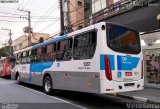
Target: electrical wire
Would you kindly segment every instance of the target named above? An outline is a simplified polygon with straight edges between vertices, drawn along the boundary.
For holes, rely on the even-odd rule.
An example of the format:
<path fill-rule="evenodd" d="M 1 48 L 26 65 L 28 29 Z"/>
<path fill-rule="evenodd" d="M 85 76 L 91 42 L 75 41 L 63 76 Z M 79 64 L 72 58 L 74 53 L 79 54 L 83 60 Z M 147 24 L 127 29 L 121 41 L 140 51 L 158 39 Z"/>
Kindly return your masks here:
<path fill-rule="evenodd" d="M 31 2 L 32 2 L 32 0 L 30 0 L 30 2 L 26 1 L 28 2 L 24 5 L 25 6 L 20 9 L 23 10 L 24 10 L 27 5 Z"/>
<path fill-rule="evenodd" d="M 41 32 L 45 30 L 57 22 L 53 22 L 51 23 L 47 26 L 39 31 L 40 32 Z"/>
<path fill-rule="evenodd" d="M 0 21 L 5 22 L 29 22 L 27 21 L 18 21 L 12 20 L 14 21 L 10 20 L 0 20 Z M 47 22 L 56 21 L 60 21 L 58 20 L 49 20 L 47 21 L 30 21 L 33 22 Z"/>
<path fill-rule="evenodd" d="M 20 14 L 8 13 L 4 12 L 0 12 L 1 14 L 5 14 L 14 15 L 18 15 Z M 22 16 L 28 16 L 26 15 L 19 15 Z"/>
<path fill-rule="evenodd" d="M 28 16 L 0 16 L 1 17 L 16 18 L 26 18 Z M 32 19 L 59 19 L 61 18 L 56 18 L 52 17 L 48 18 L 50 17 L 46 17 L 40 18 L 32 17 Z"/>
<path fill-rule="evenodd" d="M 23 0 L 19 6 L 18 5 L 18 10 L 23 3 L 25 1 Z"/>
<path fill-rule="evenodd" d="M 45 13 L 41 15 L 39 19 L 43 17 L 45 16 L 43 15 L 47 15 L 48 12 L 48 15 L 50 11 L 53 10 L 52 13 L 57 10 L 54 8 L 58 8 L 56 7 L 52 8 L 54 7 L 52 7 L 48 9 Z M 57 4 L 59 2 L 56 2 L 53 6 Z M 40 22 L 38 25 L 35 26 L 37 26 L 41 24 Z M 45 19 L 45 18 L 44 17 L 44 19 Z"/>
<path fill-rule="evenodd" d="M 25 10 L 28 10 L 29 8 L 30 5 L 31 7 L 32 3 L 33 5 L 36 0 L 32 0 L 34 1 L 31 1 L 29 5 L 27 6 Z"/>
<path fill-rule="evenodd" d="M 83 20 L 83 18 L 80 20 L 76 19 L 78 18 L 72 19 L 72 22 L 74 22 L 73 24 L 78 24 L 76 23 L 82 24 L 81 21 L 88 19 L 89 19 L 89 17 L 85 17 Z M 81 8 L 75 8 L 75 10 L 73 11 L 69 11 L 69 15 L 70 14 L 82 8 L 86 8 L 83 6 L 79 7 Z M 100 5 L 96 5 L 99 7 L 101 7 L 101 4 L 98 4 Z M 91 3 L 91 5 L 95 4 L 95 2 L 93 3 Z M 101 1 L 100 3 L 102 3 Z M 77 20 L 78 20 L 79 21 L 77 21 Z M 76 22 L 75 22 L 75 21 L 76 21 Z"/>

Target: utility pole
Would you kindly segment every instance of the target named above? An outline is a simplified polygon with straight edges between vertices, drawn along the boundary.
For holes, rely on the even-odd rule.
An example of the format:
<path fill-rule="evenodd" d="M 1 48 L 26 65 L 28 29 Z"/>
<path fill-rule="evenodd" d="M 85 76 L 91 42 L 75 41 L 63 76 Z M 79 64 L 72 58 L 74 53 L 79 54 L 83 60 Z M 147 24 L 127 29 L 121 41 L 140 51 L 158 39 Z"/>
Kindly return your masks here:
<path fill-rule="evenodd" d="M 28 14 L 28 35 L 29 33 L 28 40 L 28 46 L 31 46 L 32 42 L 31 41 L 31 22 L 30 11 L 21 10 L 17 9 L 20 11 L 29 13 Z"/>
<path fill-rule="evenodd" d="M 9 44 L 9 56 L 13 55 L 12 54 L 12 39 L 11 34 L 12 36 L 11 29 L 5 29 L 7 28 L 3 29 L 2 27 L 2 31 L 3 30 L 9 31 L 9 35 L 10 37 L 8 42 Z"/>
<path fill-rule="evenodd" d="M 61 27 L 61 31 L 60 35 L 64 35 L 64 19 L 63 6 L 63 0 L 59 0 L 60 6 L 60 17 Z"/>

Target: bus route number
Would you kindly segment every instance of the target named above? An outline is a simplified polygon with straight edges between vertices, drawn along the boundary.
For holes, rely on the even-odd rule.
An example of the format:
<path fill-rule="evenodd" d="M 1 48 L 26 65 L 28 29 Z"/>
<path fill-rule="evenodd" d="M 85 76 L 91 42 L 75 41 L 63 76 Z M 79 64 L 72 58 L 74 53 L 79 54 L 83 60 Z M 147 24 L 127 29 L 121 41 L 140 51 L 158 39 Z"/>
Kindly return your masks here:
<path fill-rule="evenodd" d="M 90 66 L 90 62 L 84 62 L 84 64 L 83 62 L 84 66 Z"/>

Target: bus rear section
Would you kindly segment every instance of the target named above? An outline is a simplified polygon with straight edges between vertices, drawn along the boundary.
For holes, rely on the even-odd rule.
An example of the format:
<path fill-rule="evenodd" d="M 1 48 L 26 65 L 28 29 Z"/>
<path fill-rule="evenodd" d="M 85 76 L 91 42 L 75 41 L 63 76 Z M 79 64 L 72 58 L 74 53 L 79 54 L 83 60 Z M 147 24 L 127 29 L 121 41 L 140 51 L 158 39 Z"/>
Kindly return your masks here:
<path fill-rule="evenodd" d="M 101 85 L 101 93 L 112 93 L 125 92 L 129 91 L 142 90 L 144 85 L 143 66 L 142 52 L 141 51 L 140 40 L 139 33 L 129 28 L 118 25 L 107 23 L 106 26 L 106 33 L 105 48 L 104 53 L 100 55 L 100 69 L 103 73 L 102 72 Z"/>
<path fill-rule="evenodd" d="M 0 76 L 3 77 L 10 77 L 11 75 L 11 74 L 10 70 L 11 66 L 8 62 L 8 57 L 6 57 L 0 60 L 1 62 L 0 61 L 1 65 L 1 69 Z"/>

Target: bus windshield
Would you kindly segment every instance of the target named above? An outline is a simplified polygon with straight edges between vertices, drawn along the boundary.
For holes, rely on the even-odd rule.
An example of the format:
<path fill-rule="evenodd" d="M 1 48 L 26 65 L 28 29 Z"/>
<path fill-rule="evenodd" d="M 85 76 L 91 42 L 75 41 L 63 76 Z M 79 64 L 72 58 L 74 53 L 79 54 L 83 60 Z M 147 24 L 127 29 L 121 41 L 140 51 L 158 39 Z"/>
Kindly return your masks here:
<path fill-rule="evenodd" d="M 117 52 L 126 53 L 135 54 L 139 54 L 141 50 L 140 42 L 139 33 L 137 32 L 122 26 L 111 24 L 109 24 L 107 31 L 107 45 L 113 50 Z"/>

